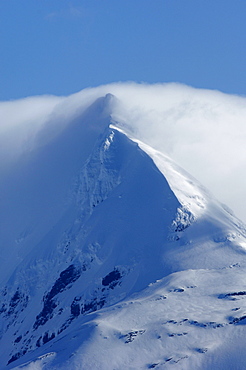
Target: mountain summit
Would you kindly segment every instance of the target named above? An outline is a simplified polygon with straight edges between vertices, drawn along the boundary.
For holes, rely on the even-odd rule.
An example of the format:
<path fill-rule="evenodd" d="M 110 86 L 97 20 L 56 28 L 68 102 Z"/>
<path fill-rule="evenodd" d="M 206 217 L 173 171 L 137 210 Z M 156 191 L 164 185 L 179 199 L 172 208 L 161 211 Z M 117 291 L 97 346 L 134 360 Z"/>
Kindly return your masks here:
<path fill-rule="evenodd" d="M 35 145 L 22 153 L 0 183 L 2 201 L 1 218 L 1 302 L 0 313 L 1 342 L 0 347 L 1 369 L 113 369 L 221 369 L 231 369 L 236 362 L 239 369 L 246 355 L 237 360 L 237 346 L 241 346 L 246 315 L 244 301 L 246 294 L 245 290 L 246 234 L 245 226 L 224 206 L 217 202 L 208 191 L 167 156 L 135 138 L 111 119 L 114 96 L 108 94 L 81 111 L 77 111 L 72 121 L 58 125 L 56 121 L 40 130 L 34 138 Z M 232 353 L 228 361 L 228 347 Z"/>

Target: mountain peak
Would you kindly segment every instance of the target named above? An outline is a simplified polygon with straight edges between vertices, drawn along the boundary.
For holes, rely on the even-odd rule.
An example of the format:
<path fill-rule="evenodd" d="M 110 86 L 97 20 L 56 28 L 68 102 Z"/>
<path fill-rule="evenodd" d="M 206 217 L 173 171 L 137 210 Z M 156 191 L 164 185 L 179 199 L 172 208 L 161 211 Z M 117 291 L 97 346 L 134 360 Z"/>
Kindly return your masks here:
<path fill-rule="evenodd" d="M 36 138 L 38 144 L 33 152 L 20 159 L 17 170 L 2 183 L 1 193 L 6 200 L 1 210 L 4 227 L 1 231 L 3 265 L 0 315 L 1 319 L 1 335 L 0 356 L 5 368 L 39 366 L 44 369 L 67 368 L 99 368 L 105 370 L 117 368 L 164 368 L 173 363 L 174 368 L 195 369 L 196 364 L 202 365 L 201 356 L 216 350 L 225 333 L 229 333 L 244 322 L 245 316 L 241 303 L 236 305 L 233 300 L 244 298 L 243 279 L 245 271 L 245 258 L 246 232 L 243 224 L 226 210 L 195 180 L 168 157 L 140 141 L 131 137 L 111 124 L 110 113 L 114 96 L 108 94 L 91 104 L 83 113 L 79 112 L 70 124 L 64 124 L 55 132 L 56 120 Z M 6 212 L 10 204 L 14 212 Z M 105 352 L 109 354 L 110 360 L 104 357 Z"/>

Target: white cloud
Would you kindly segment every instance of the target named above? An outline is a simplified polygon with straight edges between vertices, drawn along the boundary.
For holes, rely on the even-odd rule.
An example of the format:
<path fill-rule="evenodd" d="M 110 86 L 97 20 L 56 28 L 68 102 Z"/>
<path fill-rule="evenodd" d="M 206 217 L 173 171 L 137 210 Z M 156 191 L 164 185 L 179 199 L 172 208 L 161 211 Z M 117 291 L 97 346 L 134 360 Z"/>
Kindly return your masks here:
<path fill-rule="evenodd" d="M 41 145 L 40 138 L 45 142 L 58 132 L 65 125 L 88 106 L 97 98 L 108 93 L 114 94 L 117 98 L 114 104 L 112 117 L 121 126 L 129 130 L 142 141 L 167 154 L 208 188 L 220 200 L 233 209 L 237 216 L 246 221 L 246 213 L 244 203 L 246 184 L 245 166 L 246 160 L 246 147 L 245 143 L 246 131 L 246 98 L 225 94 L 215 91 L 196 89 L 184 85 L 174 84 L 162 84 L 152 85 L 129 83 L 116 83 L 82 91 L 67 98 L 44 97 L 32 98 L 14 102 L 0 103 L 0 165 L 11 159 L 34 145 Z M 35 139 L 42 127 L 42 132 L 39 136 L 39 142 Z"/>
<path fill-rule="evenodd" d="M 115 120 L 131 128 L 139 138 L 161 151 L 171 156 L 174 160 L 211 190 L 217 198 L 232 208 L 238 216 L 246 220 L 246 214 L 244 200 L 246 185 L 245 165 L 246 161 L 246 148 L 245 144 L 246 132 L 246 98 L 228 95 L 215 91 L 196 89 L 182 85 L 174 84 L 165 85 L 130 85 L 121 89 L 116 95 L 121 99 L 114 116 Z"/>
<path fill-rule="evenodd" d="M 58 10 L 54 12 L 52 12 L 46 15 L 45 19 L 49 20 L 63 18 L 80 18 L 84 16 L 85 12 L 83 7 L 81 6 L 76 6 L 72 4 L 68 4 L 70 5 L 66 8 L 63 8 Z"/>
<path fill-rule="evenodd" d="M 51 96 L 42 96 L 38 97 L 32 97 L 14 101 L 0 102 L 0 169 L 5 168 L 21 154 L 26 150 L 32 149 L 31 148 L 33 141 L 37 133 L 43 126 L 54 108 L 62 98 Z"/>

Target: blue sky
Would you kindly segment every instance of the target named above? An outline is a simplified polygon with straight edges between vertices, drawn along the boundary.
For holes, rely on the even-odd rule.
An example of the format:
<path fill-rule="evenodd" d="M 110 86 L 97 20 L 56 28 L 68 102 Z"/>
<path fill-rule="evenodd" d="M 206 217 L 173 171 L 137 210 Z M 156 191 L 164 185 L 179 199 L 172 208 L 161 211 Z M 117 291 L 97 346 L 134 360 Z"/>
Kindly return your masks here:
<path fill-rule="evenodd" d="M 133 80 L 139 82 L 180 82 L 197 87 L 215 89 L 230 93 L 246 95 L 246 75 L 245 71 L 246 61 L 246 0 L 88 0 L 21 0 L 0 0 L 0 100 L 14 99 L 32 95 L 48 94 L 67 95 L 78 91 L 84 88 L 112 82 Z"/>

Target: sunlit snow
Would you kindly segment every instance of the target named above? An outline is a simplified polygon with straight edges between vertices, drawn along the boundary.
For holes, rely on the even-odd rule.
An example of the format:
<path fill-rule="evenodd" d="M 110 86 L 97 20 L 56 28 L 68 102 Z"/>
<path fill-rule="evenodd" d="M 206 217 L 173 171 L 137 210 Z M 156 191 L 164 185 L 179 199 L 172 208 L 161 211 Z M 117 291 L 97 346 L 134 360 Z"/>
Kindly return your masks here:
<path fill-rule="evenodd" d="M 244 176 L 232 177 L 236 167 L 240 168 L 246 155 L 242 140 L 246 110 L 244 98 L 227 96 L 218 92 L 198 90 L 176 84 L 151 86 L 131 84 L 116 84 L 85 90 L 68 98 L 40 97 L 0 104 L 2 116 L 0 134 L 1 150 L 0 187 L 1 201 L 0 216 L 1 264 L 0 347 L 1 369 L 98 369 L 102 370 L 141 369 L 243 369 L 246 358 L 244 346 L 246 315 L 246 228 L 227 206 L 222 204 L 198 181 L 185 171 L 193 169 L 192 175 L 207 179 L 204 185 L 212 184 L 211 190 L 216 193 L 221 189 L 221 201 L 234 189 L 227 202 L 236 212 L 238 208 L 236 200 L 242 200 Z M 242 149 L 240 160 L 235 165 L 235 158 Z M 242 187 L 236 188 L 235 183 L 240 178 Z"/>

